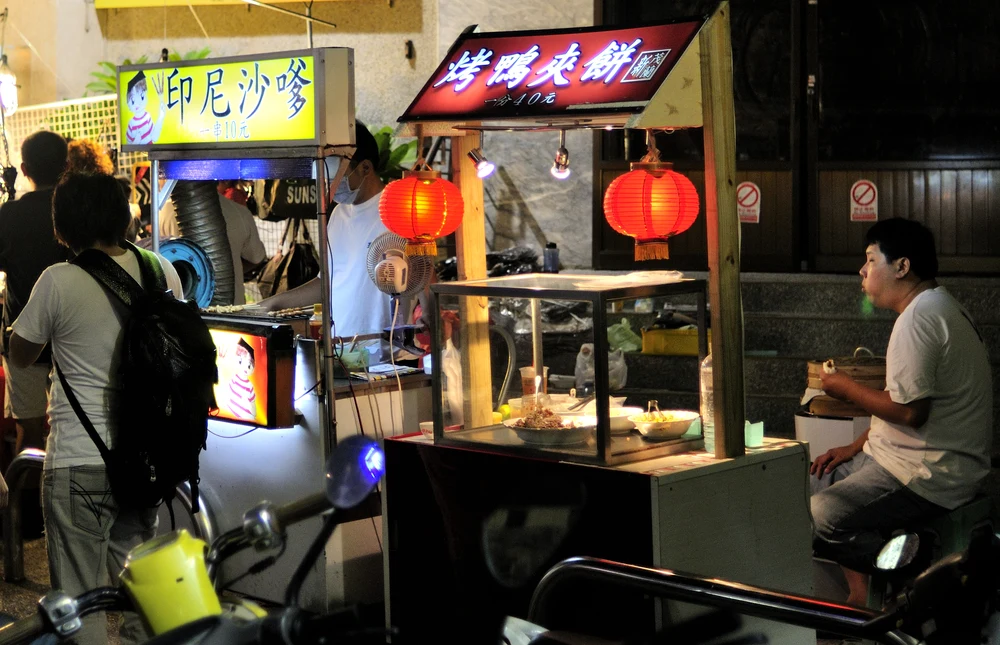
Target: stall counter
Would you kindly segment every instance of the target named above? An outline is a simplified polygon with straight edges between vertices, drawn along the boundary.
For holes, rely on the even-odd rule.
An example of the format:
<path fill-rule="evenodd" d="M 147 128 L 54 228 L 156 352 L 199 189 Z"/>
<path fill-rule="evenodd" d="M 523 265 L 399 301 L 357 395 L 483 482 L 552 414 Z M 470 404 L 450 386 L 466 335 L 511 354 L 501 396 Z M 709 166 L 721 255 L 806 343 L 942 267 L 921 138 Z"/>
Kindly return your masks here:
<path fill-rule="evenodd" d="M 386 440 L 387 475 L 383 492 L 384 530 L 394 538 L 385 555 L 387 623 L 416 642 L 432 637 L 428 626 L 450 625 L 470 638 L 480 626 L 495 626 L 504 615 L 526 616 L 531 592 L 543 572 L 563 558 L 584 555 L 648 566 L 669 568 L 802 594 L 811 593 L 811 535 L 807 482 L 809 461 L 802 443 L 770 439 L 740 459 L 716 459 L 701 450 L 617 466 L 598 466 L 546 461 L 434 444 L 420 435 Z M 675 603 L 654 602 L 640 595 L 580 585 L 563 623 L 548 628 L 589 629 L 603 637 L 644 637 L 661 626 L 706 609 Z M 776 643 L 816 643 L 813 631 L 746 617 L 743 632 L 763 631 Z M 534 513 L 570 518 L 562 526 L 531 527 Z M 532 554 L 542 535 L 565 534 L 548 552 Z"/>

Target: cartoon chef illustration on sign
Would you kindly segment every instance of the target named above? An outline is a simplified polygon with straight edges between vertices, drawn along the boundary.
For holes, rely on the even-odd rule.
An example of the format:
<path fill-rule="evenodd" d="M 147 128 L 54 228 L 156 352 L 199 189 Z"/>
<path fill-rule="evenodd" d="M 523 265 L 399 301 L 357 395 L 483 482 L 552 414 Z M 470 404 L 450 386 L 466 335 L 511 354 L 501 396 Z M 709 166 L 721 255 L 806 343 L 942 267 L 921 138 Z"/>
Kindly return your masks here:
<path fill-rule="evenodd" d="M 160 109 L 155 123 L 146 108 L 147 104 L 147 84 L 145 74 L 140 70 L 128 83 L 127 87 L 126 100 L 128 107 L 133 115 L 127 125 L 125 135 L 127 144 L 143 145 L 156 142 L 160 135 L 166 112 L 166 107 L 162 98 L 162 78 L 158 85 L 154 78 L 154 88 L 160 98 Z"/>
<path fill-rule="evenodd" d="M 255 367 L 254 349 L 241 337 L 235 347 L 235 360 L 236 368 L 229 383 L 229 401 L 228 406 L 231 412 L 239 419 L 253 420 L 256 415 L 256 394 L 254 386 L 250 379 Z"/>

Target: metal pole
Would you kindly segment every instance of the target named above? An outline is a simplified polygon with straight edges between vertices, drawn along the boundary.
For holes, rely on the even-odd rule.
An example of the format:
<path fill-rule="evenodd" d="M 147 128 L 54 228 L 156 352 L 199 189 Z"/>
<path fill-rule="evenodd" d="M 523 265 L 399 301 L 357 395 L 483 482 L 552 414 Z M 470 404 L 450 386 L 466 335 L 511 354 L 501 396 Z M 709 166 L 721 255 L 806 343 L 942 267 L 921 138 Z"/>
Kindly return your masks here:
<path fill-rule="evenodd" d="M 323 379 L 317 389 L 325 412 L 322 416 L 321 427 L 328 438 L 327 450 L 331 452 L 337 443 L 337 427 L 334 388 L 334 354 L 331 334 L 333 315 L 331 308 L 331 288 L 329 271 L 332 254 L 329 244 L 327 227 L 328 191 L 325 162 L 320 148 L 315 171 L 317 190 L 317 213 L 320 266 L 320 279 L 323 329 L 322 344 Z"/>
<path fill-rule="evenodd" d="M 312 17 L 312 1 L 306 4 L 306 16 L 310 19 L 306 21 L 307 33 L 307 38 L 308 48 L 311 49 L 313 48 L 313 24 L 311 19 Z"/>
<path fill-rule="evenodd" d="M 158 205 L 159 201 L 159 161 L 154 158 L 151 162 L 150 191 L 150 216 L 152 239 L 152 252 L 159 253 L 160 242 Z"/>
<path fill-rule="evenodd" d="M 542 376 L 541 388 L 544 393 L 546 388 L 543 359 L 542 336 L 542 330 L 540 308 L 540 299 L 536 298 L 531 298 L 531 311 L 533 354 L 534 376 Z"/>

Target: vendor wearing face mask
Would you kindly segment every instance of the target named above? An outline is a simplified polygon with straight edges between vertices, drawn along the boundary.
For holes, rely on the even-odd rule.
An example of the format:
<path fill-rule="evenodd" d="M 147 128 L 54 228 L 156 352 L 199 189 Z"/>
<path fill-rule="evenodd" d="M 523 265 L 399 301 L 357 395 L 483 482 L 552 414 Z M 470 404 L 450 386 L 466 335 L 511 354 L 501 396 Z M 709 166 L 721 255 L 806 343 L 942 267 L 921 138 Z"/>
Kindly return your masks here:
<path fill-rule="evenodd" d="M 328 221 L 328 237 L 332 255 L 330 267 L 331 283 L 331 315 L 339 336 L 380 332 L 391 324 L 388 297 L 377 289 L 368 275 L 366 261 L 368 247 L 376 237 L 387 230 L 381 221 L 379 213 L 379 198 L 384 185 L 376 171 L 379 158 L 377 143 L 367 128 L 359 120 L 356 124 L 356 151 L 348 162 L 347 170 L 330 199 L 337 204 Z M 320 280 L 316 278 L 296 288 L 262 300 L 259 304 L 269 311 L 310 305 L 321 302 Z"/>

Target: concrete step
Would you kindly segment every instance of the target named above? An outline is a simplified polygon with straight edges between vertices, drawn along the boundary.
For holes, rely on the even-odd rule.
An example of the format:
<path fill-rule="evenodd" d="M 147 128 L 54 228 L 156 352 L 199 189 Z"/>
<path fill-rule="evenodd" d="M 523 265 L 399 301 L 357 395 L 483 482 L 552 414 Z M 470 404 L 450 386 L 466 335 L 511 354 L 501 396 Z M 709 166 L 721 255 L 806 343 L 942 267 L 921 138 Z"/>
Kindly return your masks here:
<path fill-rule="evenodd" d="M 628 368 L 628 386 L 651 389 L 662 389 L 697 393 L 700 380 L 697 357 L 652 355 L 637 353 L 626 353 L 626 361 Z M 769 395 L 800 396 L 806 387 L 807 360 L 796 357 L 779 357 L 745 356 L 744 363 L 745 388 L 749 392 Z"/>

